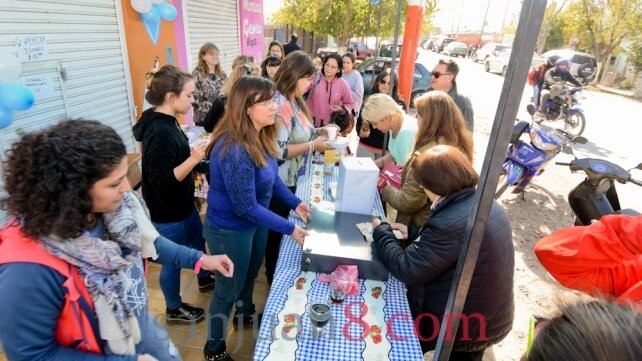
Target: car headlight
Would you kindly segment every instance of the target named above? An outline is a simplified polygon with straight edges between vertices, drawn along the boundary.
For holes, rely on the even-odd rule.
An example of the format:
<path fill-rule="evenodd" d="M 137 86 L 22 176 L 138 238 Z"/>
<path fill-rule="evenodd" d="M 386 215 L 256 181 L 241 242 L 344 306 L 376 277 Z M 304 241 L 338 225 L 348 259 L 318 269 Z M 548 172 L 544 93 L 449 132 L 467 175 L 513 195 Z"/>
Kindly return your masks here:
<path fill-rule="evenodd" d="M 529 133 L 531 140 L 532 144 L 537 148 L 544 151 L 552 151 L 558 148 L 560 143 L 557 139 L 551 135 L 548 135 L 541 130 L 534 127 L 532 127 Z M 543 139 L 546 137 L 547 139 Z"/>

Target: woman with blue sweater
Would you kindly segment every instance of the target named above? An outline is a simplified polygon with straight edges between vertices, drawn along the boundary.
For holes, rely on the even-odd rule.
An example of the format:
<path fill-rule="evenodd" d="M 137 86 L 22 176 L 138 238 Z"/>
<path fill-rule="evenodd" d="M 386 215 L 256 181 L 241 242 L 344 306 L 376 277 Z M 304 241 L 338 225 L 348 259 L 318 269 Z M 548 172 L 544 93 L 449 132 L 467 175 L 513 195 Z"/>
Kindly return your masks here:
<path fill-rule="evenodd" d="M 274 84 L 269 79 L 254 77 L 245 77 L 238 80 L 231 89 L 226 111 L 221 123 L 214 131 L 208 151 L 210 155 L 210 186 L 204 234 L 211 252 L 215 254 L 227 254 L 235 264 L 234 278 L 226 279 L 217 275 L 215 293 L 210 305 L 209 337 L 204 352 L 206 360 L 231 360 L 225 345 L 227 320 L 236 302 L 235 327 L 239 325 L 248 326 L 260 322 L 261 314 L 257 315 L 252 300 L 253 285 L 264 257 L 268 228 L 290 236 L 301 245 L 308 232 L 268 209 L 272 196 L 278 198 L 299 216 L 302 220 L 307 221 L 310 210 L 308 206 L 290 192 L 278 175 L 276 157 L 279 153 L 276 140 L 277 132 L 275 121 L 277 108 L 273 98 L 275 90 Z"/>
<path fill-rule="evenodd" d="M 36 132 L 25 134 L 14 144 L 6 156 L 3 175 L 6 192 L 2 204 L 12 218 L 0 231 L 0 308 L 3 314 L 0 324 L 0 341 L 9 360 L 146 361 L 177 361 L 180 356 L 165 331 L 149 312 L 143 258 L 150 258 L 160 263 L 180 268 L 216 270 L 229 277 L 233 272 L 233 265 L 226 256 L 209 256 L 191 248 L 179 245 L 159 235 L 149 219 L 144 206 L 132 191 L 127 178 L 126 149 L 121 139 L 113 129 L 96 121 L 68 120 Z"/>

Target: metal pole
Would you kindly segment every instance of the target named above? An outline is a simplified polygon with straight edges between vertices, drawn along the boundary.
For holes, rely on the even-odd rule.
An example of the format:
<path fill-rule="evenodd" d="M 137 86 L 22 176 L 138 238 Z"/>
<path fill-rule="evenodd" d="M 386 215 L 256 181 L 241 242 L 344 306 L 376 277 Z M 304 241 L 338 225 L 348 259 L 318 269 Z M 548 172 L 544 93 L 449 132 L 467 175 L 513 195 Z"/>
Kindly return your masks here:
<path fill-rule="evenodd" d="M 508 66 L 483 165 L 480 175 L 480 181 L 475 194 L 474 203 L 468 222 L 452 285 L 439 332 L 434 360 L 447 361 L 451 353 L 459 325 L 458 315 L 461 315 L 476 264 L 489 213 L 494 200 L 494 195 L 501 169 L 501 165 L 504 160 L 509 138 L 520 104 L 528 71 L 546 6 L 546 0 L 523 0 L 519 23 Z M 448 321 L 454 318 L 454 322 Z"/>
<path fill-rule="evenodd" d="M 492 0 L 488 0 L 484 15 L 483 21 L 480 32 L 480 46 L 483 39 L 484 29 L 487 21 L 487 17 L 491 1 Z"/>
<path fill-rule="evenodd" d="M 401 17 L 402 5 L 400 0 L 396 0 L 397 6 L 396 20 L 395 27 L 394 39 L 392 49 L 391 73 L 390 82 L 390 96 L 394 95 L 393 94 L 395 85 L 397 81 L 397 71 L 396 73 L 395 68 L 397 61 L 397 47 L 399 38 Z M 384 136 L 383 153 L 385 154 L 389 141 L 390 132 L 386 132 Z"/>
<path fill-rule="evenodd" d="M 381 20 L 382 16 L 383 4 L 384 0 L 380 0 L 379 5 L 379 10 L 377 24 L 377 30 L 376 45 L 374 58 L 373 67 L 373 75 L 374 77 L 374 72 L 375 66 L 379 52 L 380 41 L 381 27 Z"/>

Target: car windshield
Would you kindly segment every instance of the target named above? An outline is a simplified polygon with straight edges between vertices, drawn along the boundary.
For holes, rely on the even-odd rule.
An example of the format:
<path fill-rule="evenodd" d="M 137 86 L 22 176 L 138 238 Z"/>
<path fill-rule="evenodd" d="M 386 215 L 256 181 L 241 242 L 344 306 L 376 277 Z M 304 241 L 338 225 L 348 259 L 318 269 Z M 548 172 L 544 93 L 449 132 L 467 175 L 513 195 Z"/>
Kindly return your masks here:
<path fill-rule="evenodd" d="M 508 49 L 511 49 L 511 47 L 507 45 L 497 45 L 496 47 L 496 51 L 500 51 Z"/>
<path fill-rule="evenodd" d="M 591 57 L 586 55 L 576 54 L 571 58 L 571 63 L 582 64 L 590 64 L 594 66 L 595 66 L 595 60 Z"/>

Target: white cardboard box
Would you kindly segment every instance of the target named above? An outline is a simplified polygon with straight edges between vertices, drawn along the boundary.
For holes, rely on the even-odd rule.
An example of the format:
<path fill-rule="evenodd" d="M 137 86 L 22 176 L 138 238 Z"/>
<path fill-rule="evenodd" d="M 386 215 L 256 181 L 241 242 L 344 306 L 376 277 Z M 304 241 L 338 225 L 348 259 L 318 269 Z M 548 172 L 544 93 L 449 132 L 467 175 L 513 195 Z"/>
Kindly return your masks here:
<path fill-rule="evenodd" d="M 343 157 L 339 166 L 339 172 L 335 203 L 337 211 L 351 213 L 371 215 L 373 212 L 377 189 L 377 184 L 379 176 L 379 169 L 371 158 L 363 157 Z"/>

